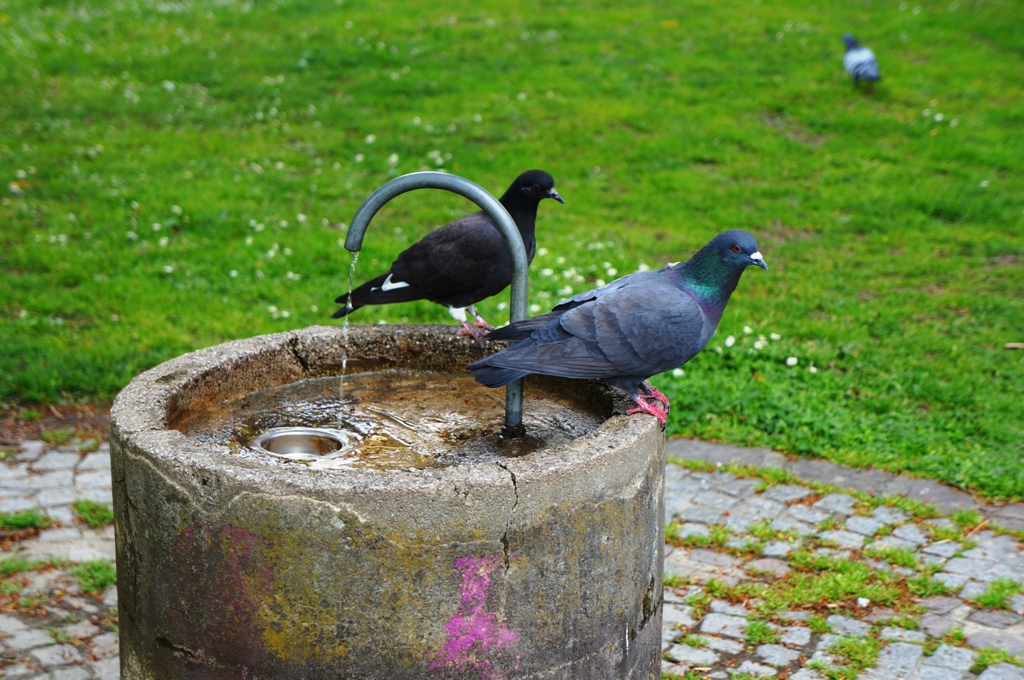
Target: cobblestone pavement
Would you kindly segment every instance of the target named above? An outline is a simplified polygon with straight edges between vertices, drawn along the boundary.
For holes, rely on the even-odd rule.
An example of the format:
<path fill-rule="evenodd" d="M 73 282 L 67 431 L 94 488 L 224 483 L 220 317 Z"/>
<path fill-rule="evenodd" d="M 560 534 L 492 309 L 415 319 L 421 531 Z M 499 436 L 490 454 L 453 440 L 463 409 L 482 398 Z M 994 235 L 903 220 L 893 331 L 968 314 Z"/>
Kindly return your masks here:
<path fill-rule="evenodd" d="M 816 679 L 857 677 L 866 680 L 1024 680 L 1024 668 L 1006 660 L 1013 656 L 1024 659 L 1024 593 L 1004 595 L 997 609 L 977 604 L 993 586 L 1024 583 L 1024 546 L 1012 536 L 991 531 L 992 524 L 1014 527 L 1020 506 L 981 507 L 971 497 L 933 483 L 874 472 L 859 472 L 817 461 L 790 461 L 770 452 L 676 440 L 668 444 L 669 457 L 783 469 L 809 480 L 859 489 L 873 496 L 888 492 L 934 503 L 944 515 L 973 508 L 988 520 L 969 528 L 942 516 L 924 517 L 920 511 L 870 503 L 851 493 L 826 493 L 808 483 L 767 483 L 761 478 L 668 465 L 666 477 L 666 521 L 674 535 L 666 547 L 663 677 Z M 111 489 L 108 445 L 83 455 L 75 446 L 50 446 L 40 441 L 25 441 L 0 466 L 0 513 L 42 509 L 55 523 L 54 528 L 4 536 L 0 586 L 0 676 L 13 680 L 112 680 L 119 677 L 115 586 L 94 594 L 82 593 L 73 571 L 78 564 L 114 560 L 113 527 L 94 530 L 76 520 L 71 503 L 80 498 L 109 504 Z M 946 591 L 913 596 L 906 585 L 916 579 L 922 592 L 927 583 L 940 582 Z M 20 571 L 6 568 L 20 559 L 38 561 Z M 828 588 L 842 590 L 843 597 L 828 599 Z M 770 598 L 789 593 L 784 607 Z M 857 655 L 865 648 L 874 649 L 877 657 Z M 765 594 L 746 589 L 770 585 Z"/>

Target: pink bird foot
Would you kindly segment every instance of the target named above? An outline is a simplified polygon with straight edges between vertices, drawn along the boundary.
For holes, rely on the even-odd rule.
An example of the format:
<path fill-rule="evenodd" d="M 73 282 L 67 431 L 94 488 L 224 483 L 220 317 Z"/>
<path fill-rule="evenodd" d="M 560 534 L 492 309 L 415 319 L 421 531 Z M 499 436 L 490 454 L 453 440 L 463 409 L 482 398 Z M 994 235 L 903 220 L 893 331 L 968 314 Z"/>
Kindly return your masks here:
<path fill-rule="evenodd" d="M 485 345 L 483 339 L 485 332 L 481 332 L 475 329 L 466 322 L 462 320 L 461 324 L 463 329 L 457 331 L 456 335 L 460 337 L 472 337 L 477 342 L 481 349 L 485 349 Z"/>
<path fill-rule="evenodd" d="M 670 402 L 667 396 L 652 385 L 649 381 L 646 381 L 641 384 L 641 388 L 646 392 L 646 395 L 656 400 L 662 404 L 664 412 L 667 414 L 670 410 L 671 407 Z"/>
<path fill-rule="evenodd" d="M 662 401 L 651 395 L 638 395 L 635 400 L 638 406 L 627 410 L 627 415 L 631 415 L 637 413 L 643 413 L 651 415 L 658 419 L 662 430 L 664 431 L 666 427 L 667 411 L 662 409 L 647 401 L 649 398 L 659 402 Z"/>

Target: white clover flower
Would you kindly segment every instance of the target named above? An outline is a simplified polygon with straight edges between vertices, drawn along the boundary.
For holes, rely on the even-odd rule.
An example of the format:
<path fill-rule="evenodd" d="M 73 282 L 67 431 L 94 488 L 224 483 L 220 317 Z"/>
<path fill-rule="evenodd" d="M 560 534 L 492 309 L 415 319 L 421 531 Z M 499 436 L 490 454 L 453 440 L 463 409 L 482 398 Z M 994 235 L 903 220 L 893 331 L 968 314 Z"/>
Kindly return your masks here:
<path fill-rule="evenodd" d="M 724 351 L 720 345 L 716 345 L 714 349 L 715 352 L 719 354 L 723 354 L 723 350 Z"/>
<path fill-rule="evenodd" d="M 541 270 L 541 274 L 544 276 L 548 276 L 549 277 L 553 276 L 554 272 L 554 270 L 550 268 L 545 268 Z"/>
<path fill-rule="evenodd" d="M 160 231 L 162 228 L 162 224 L 157 222 L 152 224 L 152 230 L 155 231 Z"/>
<path fill-rule="evenodd" d="M 236 278 L 238 275 L 238 271 L 233 269 L 229 271 L 229 277 L 232 278 Z"/>
<path fill-rule="evenodd" d="M 287 279 L 293 281 L 297 281 L 301 279 L 301 274 L 296 273 L 289 271 L 285 274 Z"/>
<path fill-rule="evenodd" d="M 245 240 L 245 244 L 248 246 L 252 245 L 254 241 L 253 237 L 250 235 L 248 235 Z"/>
<path fill-rule="evenodd" d="M 672 375 L 675 377 L 681 377 L 685 375 L 685 373 L 684 369 L 680 368 L 676 368 L 672 370 Z"/>
<path fill-rule="evenodd" d="M 980 188 L 985 188 L 989 186 L 989 180 L 982 180 L 979 184 Z"/>
<path fill-rule="evenodd" d="M 399 157 L 397 153 L 393 153 L 388 156 L 387 161 L 388 165 L 393 167 L 397 165 L 399 161 Z"/>
<path fill-rule="evenodd" d="M 127 238 L 131 240 L 136 240 L 139 238 L 137 234 L 133 231 L 128 231 L 126 235 Z"/>
<path fill-rule="evenodd" d="M 531 304 L 529 308 L 530 313 L 535 314 L 539 312 L 540 312 L 541 308 L 539 304 Z"/>
<path fill-rule="evenodd" d="M 421 123 L 421 119 L 419 116 L 415 116 L 412 120 L 412 124 L 418 127 Z"/>
<path fill-rule="evenodd" d="M 637 268 L 637 271 L 647 271 L 651 268 L 645 263 L 640 262 Z"/>
<path fill-rule="evenodd" d="M 781 339 L 781 335 L 778 334 L 773 332 L 768 336 L 772 340 L 777 340 Z"/>
<path fill-rule="evenodd" d="M 179 216 L 183 214 L 183 210 L 179 205 L 175 204 L 176 205 L 172 205 L 171 210 L 172 213 Z"/>
<path fill-rule="evenodd" d="M 754 342 L 753 348 L 756 350 L 759 350 L 764 348 L 767 343 L 762 339 L 760 339 Z"/>
<path fill-rule="evenodd" d="M 174 267 L 171 265 L 165 265 L 163 268 L 163 272 L 167 274 L 170 274 L 174 272 Z"/>
<path fill-rule="evenodd" d="M 954 118 L 949 121 L 949 125 L 950 127 L 954 127 L 958 126 L 959 122 L 959 120 L 955 118 Z"/>
<path fill-rule="evenodd" d="M 305 223 L 308 219 L 306 215 L 302 213 L 298 213 L 296 216 L 297 221 L 300 223 Z"/>
<path fill-rule="evenodd" d="M 286 228 L 289 226 L 289 222 L 286 220 L 280 220 L 278 225 L 282 228 Z"/>
<path fill-rule="evenodd" d="M 941 122 L 944 118 L 944 115 L 941 113 L 936 113 L 934 116 L 934 120 L 937 122 Z"/>
<path fill-rule="evenodd" d="M 173 92 L 175 90 L 176 86 L 174 82 L 168 80 L 164 80 L 162 84 L 163 89 L 169 92 Z"/>
<path fill-rule="evenodd" d="M 606 274 L 611 277 L 615 277 L 616 276 L 618 272 L 616 268 L 609 268 L 606 270 Z"/>
<path fill-rule="evenodd" d="M 724 343 L 726 347 L 732 347 L 735 343 L 736 340 L 734 336 L 730 335 L 728 335 L 725 339 Z"/>
<path fill-rule="evenodd" d="M 536 254 L 539 256 L 546 256 L 549 252 L 547 248 L 543 247 L 542 247 L 537 250 Z"/>
<path fill-rule="evenodd" d="M 159 246 L 163 247 L 167 246 L 169 242 L 169 238 L 165 236 L 159 240 Z"/>
<path fill-rule="evenodd" d="M 498 311 L 504 311 L 508 309 L 508 303 L 503 301 L 504 302 L 500 302 L 497 306 Z"/>
<path fill-rule="evenodd" d="M 792 367 L 798 364 L 798 359 L 795 357 L 790 357 L 786 359 L 786 365 L 790 367 Z"/>
<path fill-rule="evenodd" d="M 16 170 L 15 174 L 18 179 L 25 179 L 27 176 L 26 170 L 19 169 L 17 170 Z"/>
<path fill-rule="evenodd" d="M 376 140 L 376 136 L 373 134 L 368 134 L 365 138 L 364 140 L 366 144 L 373 144 Z"/>
<path fill-rule="evenodd" d="M 284 169 L 285 165 L 283 161 L 277 161 L 275 164 L 275 169 L 280 170 Z"/>
<path fill-rule="evenodd" d="M 748 325 L 745 325 L 742 330 L 743 330 L 744 334 L 751 334 L 753 329 Z"/>
<path fill-rule="evenodd" d="M 870 605 L 870 601 L 868 598 L 860 597 L 856 599 L 859 607 L 864 608 L 868 607 Z"/>
<path fill-rule="evenodd" d="M 927 117 L 931 116 L 931 110 L 932 109 L 927 109 L 927 108 L 922 111 L 922 115 L 923 117 Z"/>
<path fill-rule="evenodd" d="M 812 364 L 811 364 L 808 369 L 810 373 L 814 374 L 818 372 L 818 368 Z"/>
<path fill-rule="evenodd" d="M 606 285 L 606 282 L 602 279 L 598 278 L 600 279 L 596 279 L 595 284 L 596 287 L 602 287 Z"/>
<path fill-rule="evenodd" d="M 359 153 L 354 156 L 354 162 L 359 163 L 363 162 L 364 158 L 365 158 L 363 154 Z"/>

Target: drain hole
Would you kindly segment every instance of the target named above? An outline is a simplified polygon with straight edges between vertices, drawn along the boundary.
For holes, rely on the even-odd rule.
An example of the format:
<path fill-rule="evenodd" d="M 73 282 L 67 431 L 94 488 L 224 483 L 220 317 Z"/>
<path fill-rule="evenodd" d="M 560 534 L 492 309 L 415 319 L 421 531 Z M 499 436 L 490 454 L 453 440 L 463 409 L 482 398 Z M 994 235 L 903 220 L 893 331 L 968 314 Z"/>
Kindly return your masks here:
<path fill-rule="evenodd" d="M 351 445 L 347 437 L 340 433 L 313 428 L 280 428 L 268 431 L 259 436 L 254 443 L 255 448 L 269 454 L 292 460 L 315 460 L 321 457 L 338 452 Z"/>

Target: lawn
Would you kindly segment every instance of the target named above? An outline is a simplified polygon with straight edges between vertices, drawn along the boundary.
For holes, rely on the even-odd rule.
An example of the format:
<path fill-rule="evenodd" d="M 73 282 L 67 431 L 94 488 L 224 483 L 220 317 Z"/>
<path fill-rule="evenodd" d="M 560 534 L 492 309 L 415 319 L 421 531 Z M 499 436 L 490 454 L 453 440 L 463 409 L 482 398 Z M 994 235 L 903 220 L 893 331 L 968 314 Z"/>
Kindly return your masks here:
<path fill-rule="evenodd" d="M 654 380 L 674 400 L 668 434 L 733 442 L 927 476 L 998 499 L 1024 499 L 1024 351 L 1005 348 L 1024 339 L 1024 45 L 1019 2 L 848 2 L 534 3 L 482 0 L 471 6 L 350 1 L 0 2 L 0 405 L 111 399 L 137 372 L 183 352 L 236 338 L 331 322 L 334 300 L 347 286 L 350 257 L 341 245 L 347 223 L 368 193 L 396 175 L 433 167 L 466 176 L 498 195 L 525 168 L 551 171 L 567 204 L 542 203 L 538 223 L 540 252 L 531 269 L 531 309 L 545 310 L 561 297 L 637 269 L 686 258 L 719 231 L 742 227 L 756 234 L 770 270 L 747 271 L 708 350 L 681 369 Z M 381 271 L 405 245 L 470 208 L 463 199 L 436 191 L 410 193 L 393 201 L 373 222 L 358 264 L 357 282 Z M 854 90 L 841 68 L 842 34 L 850 31 L 879 54 L 884 79 L 873 95 Z M 359 310 L 351 322 L 450 322 L 444 310 L 428 302 Z M 481 304 L 484 316 L 503 319 L 507 294 Z"/>

